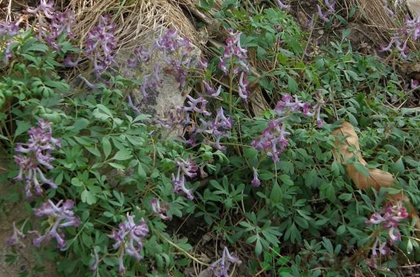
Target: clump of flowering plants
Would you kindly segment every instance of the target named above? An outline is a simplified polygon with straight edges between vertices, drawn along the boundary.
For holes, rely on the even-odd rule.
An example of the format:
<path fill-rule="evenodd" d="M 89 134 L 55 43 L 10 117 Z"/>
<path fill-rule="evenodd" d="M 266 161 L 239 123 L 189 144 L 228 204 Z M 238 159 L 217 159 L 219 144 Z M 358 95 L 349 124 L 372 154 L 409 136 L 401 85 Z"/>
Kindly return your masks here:
<path fill-rule="evenodd" d="M 390 70 L 370 57 L 362 57 L 344 46 L 340 51 L 322 54 L 312 60 L 303 53 L 305 37 L 287 13 L 289 1 L 273 1 L 277 9 L 265 9 L 259 14 L 244 15 L 241 9 L 232 14 L 228 3 L 220 17 L 232 15 L 226 28 L 226 38 L 221 49 L 214 49 L 215 56 L 197 61 L 191 60 L 192 43 L 173 29 L 162 31 L 149 48 L 137 47 L 129 59 L 125 70 L 119 70 L 116 63 L 118 45 L 116 29 L 111 15 L 103 15 L 96 26 L 89 30 L 83 49 L 77 49 L 65 38 L 71 38 L 72 14 L 58 12 L 50 1 L 42 1 L 38 7 L 28 9 L 29 15 L 38 17 L 42 30 L 17 30 L 13 22 L 1 23 L 2 59 L 12 66 L 1 79 L 0 88 L 5 97 L 0 115 L 1 139 L 11 161 L 9 171 L 1 179 L 10 180 L 20 193 L 13 198 L 25 203 L 32 215 L 24 220 L 16 219 L 7 244 L 18 249 L 32 245 L 42 258 L 54 258 L 59 276 L 183 276 L 199 265 L 204 274 L 212 276 L 254 276 L 269 270 L 294 276 L 332 272 L 352 273 L 356 267 L 379 271 L 381 259 L 394 257 L 396 246 L 405 247 L 409 256 L 419 247 L 410 237 L 411 227 L 405 219 L 406 213 L 401 203 L 393 203 L 375 214 L 371 199 L 384 200 L 385 192 L 373 195 L 354 189 L 341 164 L 332 161 L 334 138 L 330 135 L 337 119 L 348 118 L 359 125 L 361 147 L 375 150 L 363 154 L 375 163 L 368 166 L 384 166 L 398 176 L 414 203 L 420 203 L 415 182 L 419 142 L 404 133 L 416 128 L 418 115 L 412 110 L 403 110 L 414 117 L 409 118 L 386 106 L 377 106 L 358 92 L 368 86 L 383 92 L 380 76 L 391 76 Z M 192 88 L 183 105 L 161 117 L 146 115 L 137 107 L 130 95 L 139 85 L 143 98 L 151 97 L 167 75 L 172 76 L 178 86 Z M 82 58 L 91 63 L 79 88 L 70 89 L 60 72 L 64 68 L 75 66 Z M 334 1 L 319 1 L 322 17 L 336 12 Z M 269 109 L 255 109 L 258 91 L 254 86 L 260 86 Z M 127 72 L 135 67 L 152 69 L 133 81 Z M 255 60 L 256 55 L 260 60 L 273 65 L 271 71 L 264 71 Z M 167 138 L 170 130 L 184 131 L 182 136 Z M 391 127 L 378 114 L 383 114 L 397 122 Z M 373 232 L 364 224 L 367 217 Z M 390 135 L 387 128 L 394 128 Z"/>

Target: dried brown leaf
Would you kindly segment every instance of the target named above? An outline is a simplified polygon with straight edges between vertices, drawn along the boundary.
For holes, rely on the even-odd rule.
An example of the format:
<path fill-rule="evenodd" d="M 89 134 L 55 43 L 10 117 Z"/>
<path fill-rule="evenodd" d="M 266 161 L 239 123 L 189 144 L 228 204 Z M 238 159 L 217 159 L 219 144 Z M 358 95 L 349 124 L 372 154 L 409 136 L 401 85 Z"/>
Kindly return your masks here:
<path fill-rule="evenodd" d="M 367 169 L 369 173 L 369 177 L 356 169 L 354 165 L 348 162 L 348 161 L 356 156 L 356 158 L 361 165 L 365 166 L 367 163 L 361 155 L 359 140 L 358 136 L 353 126 L 348 122 L 343 122 L 340 128 L 338 128 L 332 132 L 333 135 L 336 139 L 336 148 L 333 153 L 336 160 L 346 166 L 346 172 L 355 184 L 358 189 L 367 189 L 371 187 L 378 191 L 382 187 L 393 187 L 395 180 L 392 174 L 378 169 Z M 396 200 L 403 200 L 408 205 L 411 218 L 417 219 L 416 225 L 420 230 L 420 223 L 419 218 L 414 208 L 407 197 L 401 193 L 390 195 L 390 197 Z M 350 147 L 352 147 L 357 151 L 350 151 Z"/>

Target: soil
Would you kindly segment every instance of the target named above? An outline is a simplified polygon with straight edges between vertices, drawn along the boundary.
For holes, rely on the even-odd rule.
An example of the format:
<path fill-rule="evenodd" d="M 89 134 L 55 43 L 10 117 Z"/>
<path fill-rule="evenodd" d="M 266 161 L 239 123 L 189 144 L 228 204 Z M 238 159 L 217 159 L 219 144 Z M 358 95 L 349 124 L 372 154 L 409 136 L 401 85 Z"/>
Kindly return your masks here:
<path fill-rule="evenodd" d="M 1 195 L 0 200 L 0 262 L 0 277 L 11 276 L 9 277 L 26 276 L 25 273 L 30 273 L 29 276 L 46 277 L 53 277 L 57 276 L 54 264 L 44 260 L 40 266 L 37 262 L 34 254 L 36 251 L 32 245 L 31 238 L 27 237 L 22 241 L 26 246 L 25 248 L 17 249 L 14 251 L 7 245 L 6 240 L 13 234 L 13 222 L 18 222 L 26 219 L 29 214 L 25 209 L 22 201 L 14 203 L 9 203 L 5 204 L 1 202 L 2 198 L 7 196 L 10 192 L 14 190 L 13 186 L 19 186 L 8 182 L 0 182 L 0 191 Z M 6 161 L 0 158 L 0 174 L 3 174 L 8 166 Z M 12 263 L 5 262 L 7 261 L 5 260 L 17 254 L 16 260 Z M 40 272 L 35 272 L 37 268 Z"/>

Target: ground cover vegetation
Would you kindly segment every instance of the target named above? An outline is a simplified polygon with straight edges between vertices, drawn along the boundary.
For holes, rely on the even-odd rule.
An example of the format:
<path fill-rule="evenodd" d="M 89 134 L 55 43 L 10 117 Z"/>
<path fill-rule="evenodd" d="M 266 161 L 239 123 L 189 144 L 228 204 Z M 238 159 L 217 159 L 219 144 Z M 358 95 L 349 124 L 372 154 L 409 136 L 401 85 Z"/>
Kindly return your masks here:
<path fill-rule="evenodd" d="M 1 66 L 0 89 L 0 136 L 3 155 L 10 160 L 8 172 L 0 176 L 1 180 L 19 188 L 1 196 L 1 204 L 21 201 L 33 216 L 15 223 L 8 242 L 12 249 L 8 259 L 11 264 L 18 259 L 28 237 L 35 246 L 39 265 L 23 272 L 22 277 L 42 274 L 42 263 L 48 259 L 57 263 L 57 276 L 221 276 L 399 276 L 416 272 L 414 265 L 420 262 L 416 209 L 420 209 L 420 104 L 417 81 L 402 74 L 383 57 L 389 54 L 394 61 L 416 61 L 419 53 L 406 42 L 419 37 L 420 25 L 418 19 L 407 19 L 389 44 L 377 49 L 380 56 L 356 52 L 350 38 L 352 30 L 345 28 L 358 9 L 345 11 L 340 2 L 314 2 L 314 13 L 305 26 L 298 25 L 286 0 L 242 5 L 240 1 L 226 0 L 215 17 L 225 30 L 226 38 L 222 48 L 212 47 L 210 56 L 194 63 L 189 55 L 193 47 L 188 39 L 172 28 L 157 36 L 151 48 L 137 47 L 126 62 L 128 68 L 150 61 L 153 55 L 164 55 L 164 65 L 157 64 L 140 79 L 127 77 L 116 62 L 118 45 L 112 14 L 103 15 L 97 25 L 90 30 L 84 48 L 79 48 L 72 35 L 73 14 L 71 10 L 61 11 L 50 2 L 43 0 L 37 6 L 26 9 L 35 27 L 27 27 L 12 21 L 0 23 Z M 141 112 L 132 99 L 133 90 L 139 90 L 146 99 L 161 84 L 162 74 L 172 75 L 181 87 L 192 87 L 184 106 L 158 120 Z M 313 39 L 321 30 L 338 34 L 322 43 Z M 68 72 L 82 63 L 88 68 L 70 80 Z M 257 93 L 262 96 L 269 109 L 258 108 Z M 213 1 L 201 1 L 201 10 L 211 9 Z M 169 135 L 173 130 L 184 130 L 182 137 Z M 350 138 L 354 143 L 343 149 L 339 147 Z M 380 178 L 389 178 L 389 185 L 384 186 Z"/>

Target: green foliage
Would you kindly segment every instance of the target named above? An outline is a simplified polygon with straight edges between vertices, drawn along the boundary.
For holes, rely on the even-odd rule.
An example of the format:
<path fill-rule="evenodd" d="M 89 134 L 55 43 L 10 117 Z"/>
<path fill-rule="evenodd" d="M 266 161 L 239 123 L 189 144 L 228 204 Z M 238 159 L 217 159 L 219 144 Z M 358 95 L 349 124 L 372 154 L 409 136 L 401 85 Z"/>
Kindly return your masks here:
<path fill-rule="evenodd" d="M 313 121 L 292 114 L 287 122 L 289 144 L 277 163 L 250 145 L 266 127 L 274 113 L 268 111 L 259 117 L 248 116 L 247 106 L 239 101 L 229 102 L 227 92 L 211 103 L 213 109 L 234 104 L 230 115 L 236 120 L 224 152 L 204 144 L 189 149 L 177 139 L 163 140 L 164 131 L 151 124 L 150 116 L 136 113 L 126 104 L 125 98 L 138 85 L 135 81 L 116 74 L 96 90 L 72 89 L 61 72 L 63 59 L 68 52 L 79 52 L 68 42 L 62 42 L 62 51 L 53 51 L 30 31 L 21 32 L 13 44 L 13 59 L 0 79 L 1 132 L 0 137 L 11 159 L 17 142 L 25 142 L 28 130 L 40 117 L 53 122 L 53 135 L 62 139 L 62 149 L 58 151 L 55 167 L 48 175 L 59 185 L 57 190 L 49 189 L 46 195 L 47 199 L 72 199 L 76 204 L 74 210 L 81 219 L 80 227 L 66 230 L 67 245 L 63 252 L 51 255 L 54 243 L 45 248 L 43 257 L 57 262 L 60 276 L 116 276 L 119 261 L 108 236 L 130 211 L 137 219 L 146 218 L 150 232 L 144 242 L 144 261 L 140 262 L 126 256 L 127 276 L 183 276 L 181 272 L 197 259 L 190 241 L 196 241 L 190 231 L 178 222 L 191 217 L 193 223 L 238 248 L 248 250 L 246 261 L 253 275 L 262 270 L 282 276 L 340 276 L 353 273 L 355 268 L 368 272 L 367 260 L 376 231 L 365 227 L 365 220 L 384 203 L 387 194 L 403 191 L 416 207 L 420 207 L 419 181 L 420 177 L 420 111 L 416 108 L 402 106 L 397 109 L 385 104 L 394 98 L 397 105 L 411 96 L 404 89 L 404 79 L 376 57 L 354 52 L 348 39 L 349 31 L 344 30 L 341 38 L 320 50 L 319 55 L 309 56 L 312 45 L 307 34 L 301 31 L 290 15 L 272 8 L 253 13 L 233 8 L 238 2 L 225 0 L 219 19 L 231 18 L 228 24 L 244 32 L 241 43 L 259 60 L 274 66 L 269 70 L 258 68 L 260 77 L 256 80 L 267 96 L 267 102 L 273 106 L 284 93 L 292 93 L 307 101 L 320 95 L 328 104 L 322 109 L 328 124 L 319 129 Z M 342 165 L 333 159 L 334 139 L 331 133 L 344 118 L 357 127 L 363 156 L 370 162 L 366 167 L 355 163 L 357 170 L 367 173 L 367 168 L 378 168 L 394 173 L 398 180 L 398 187 L 377 192 L 356 190 Z M 209 178 L 193 179 L 186 183 L 193 189 L 196 200 L 191 201 L 173 192 L 171 174 L 176 172 L 175 160 L 190 157 L 208 174 Z M 394 268 L 405 259 L 418 262 L 419 244 L 413 237 L 414 228 L 406 221 L 402 227 L 402 240 L 399 245 L 405 253 L 403 258 L 396 251 L 384 260 L 384 267 Z M 153 197 L 169 203 L 169 213 L 175 223 L 163 221 L 153 213 L 150 202 Z M 261 185 L 258 189 L 251 186 L 253 167 L 258 169 Z M 87 270 L 94 262 L 94 251 L 99 253 L 100 265 L 94 272 Z M 208 0 L 199 2 L 203 10 L 210 10 L 214 3 Z M 7 178 L 16 177 L 18 169 L 12 163 Z M 17 257 L 11 254 L 7 259 L 13 263 Z M 39 206 L 43 199 L 35 199 L 35 206 Z M 10 196 L 2 196 L 1 200 L 8 201 Z M 42 229 L 42 223 L 33 224 Z"/>

